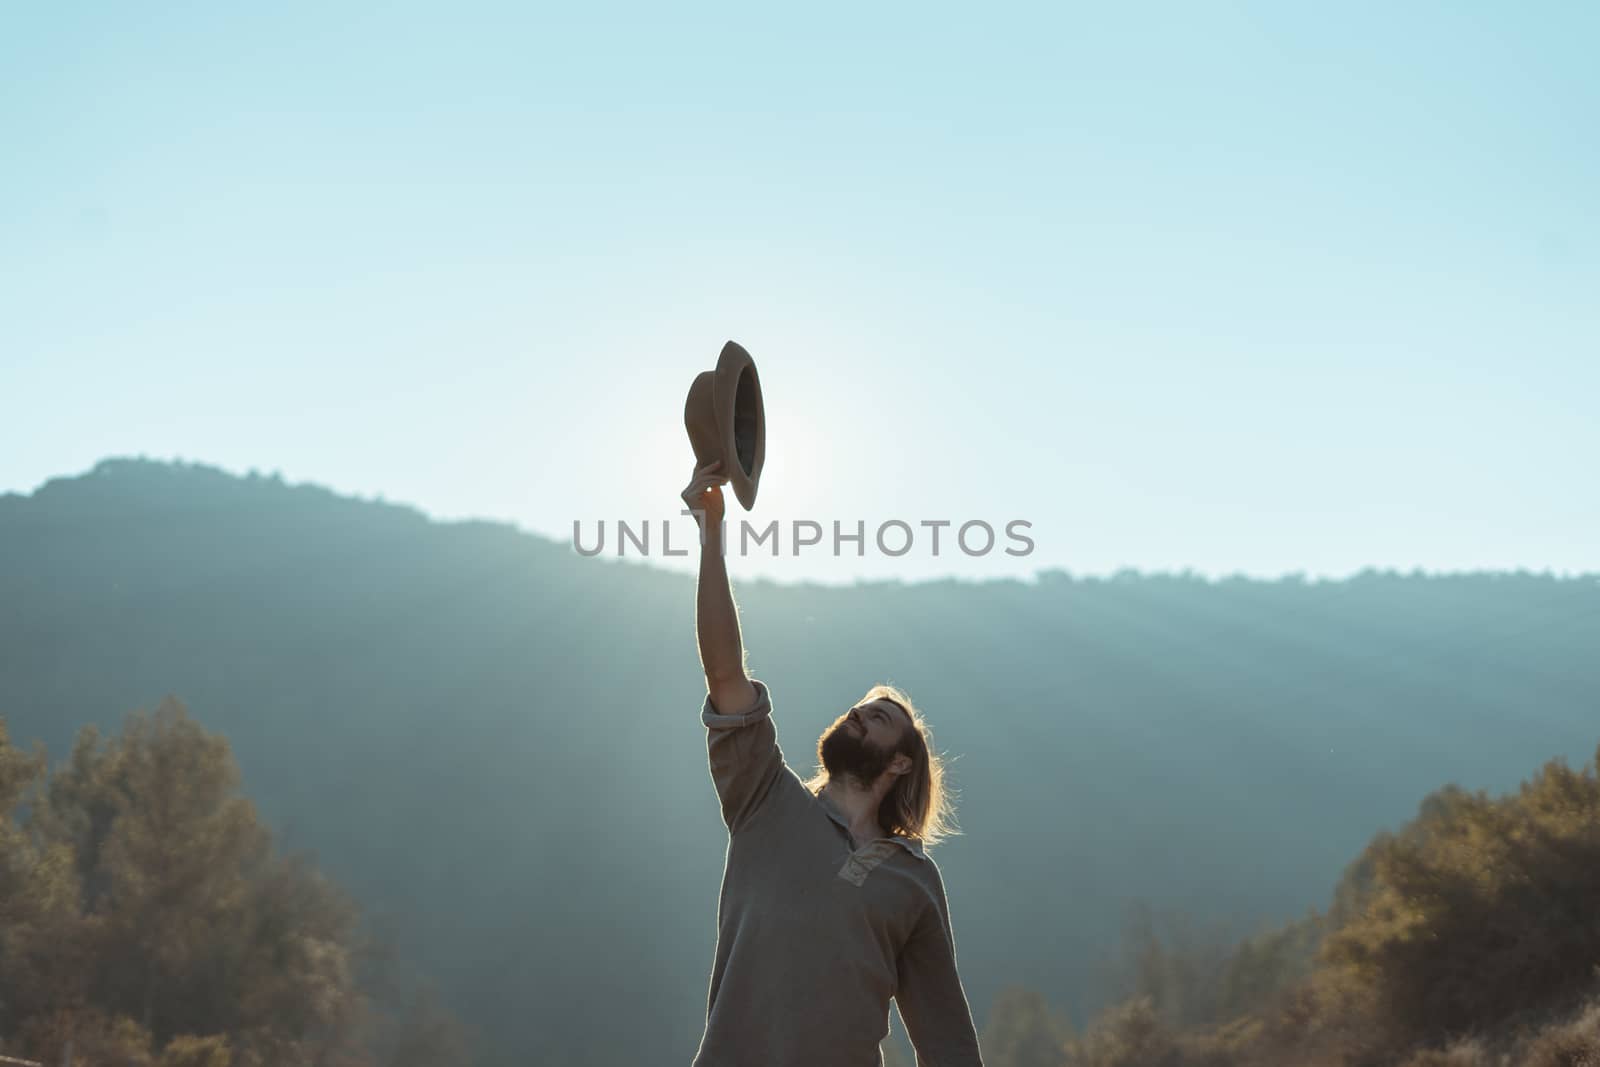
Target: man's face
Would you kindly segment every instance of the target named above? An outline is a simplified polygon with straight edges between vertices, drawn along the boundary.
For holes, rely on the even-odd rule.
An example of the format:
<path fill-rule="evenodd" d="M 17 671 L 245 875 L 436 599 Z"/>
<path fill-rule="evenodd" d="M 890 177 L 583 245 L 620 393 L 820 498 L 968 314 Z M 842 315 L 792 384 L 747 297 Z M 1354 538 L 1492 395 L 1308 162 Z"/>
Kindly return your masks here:
<path fill-rule="evenodd" d="M 821 746 L 822 763 L 831 777 L 847 776 L 864 788 L 870 788 L 889 766 L 910 723 L 904 711 L 891 700 L 881 698 L 854 707 L 839 718 L 824 734 Z"/>

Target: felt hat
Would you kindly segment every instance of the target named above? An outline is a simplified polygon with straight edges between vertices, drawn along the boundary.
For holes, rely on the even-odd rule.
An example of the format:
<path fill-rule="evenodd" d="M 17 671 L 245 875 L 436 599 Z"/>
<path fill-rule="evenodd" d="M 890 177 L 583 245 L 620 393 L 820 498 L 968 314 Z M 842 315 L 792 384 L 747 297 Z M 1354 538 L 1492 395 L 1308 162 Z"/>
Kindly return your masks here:
<path fill-rule="evenodd" d="M 721 473 L 728 475 L 735 496 L 747 511 L 753 507 L 764 462 L 765 428 L 761 389 L 753 359 L 743 347 L 731 340 L 724 345 L 715 369 L 697 374 L 689 390 L 685 406 L 685 425 L 699 466 L 722 460 Z"/>

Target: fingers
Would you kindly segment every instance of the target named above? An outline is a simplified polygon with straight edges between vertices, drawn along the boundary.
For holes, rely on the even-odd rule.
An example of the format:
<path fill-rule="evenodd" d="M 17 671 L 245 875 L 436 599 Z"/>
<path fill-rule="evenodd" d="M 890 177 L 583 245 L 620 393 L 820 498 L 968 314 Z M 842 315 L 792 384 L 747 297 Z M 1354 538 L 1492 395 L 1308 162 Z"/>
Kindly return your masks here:
<path fill-rule="evenodd" d="M 684 490 L 682 496 L 687 500 L 701 498 L 710 493 L 716 492 L 720 494 L 720 486 L 713 482 L 697 481 Z"/>
<path fill-rule="evenodd" d="M 729 475 L 718 473 L 708 473 L 711 469 L 720 465 L 720 461 L 701 468 L 697 468 L 695 477 L 691 481 L 688 491 L 728 483 L 731 479 Z"/>
<path fill-rule="evenodd" d="M 681 497 L 693 507 L 703 507 L 709 504 L 714 505 L 722 500 L 721 491 L 718 487 L 703 487 L 698 489 L 687 491 Z"/>
<path fill-rule="evenodd" d="M 720 472 L 721 459 L 696 467 L 694 476 L 682 495 L 685 500 L 692 502 L 697 500 L 731 481 L 730 476 Z"/>

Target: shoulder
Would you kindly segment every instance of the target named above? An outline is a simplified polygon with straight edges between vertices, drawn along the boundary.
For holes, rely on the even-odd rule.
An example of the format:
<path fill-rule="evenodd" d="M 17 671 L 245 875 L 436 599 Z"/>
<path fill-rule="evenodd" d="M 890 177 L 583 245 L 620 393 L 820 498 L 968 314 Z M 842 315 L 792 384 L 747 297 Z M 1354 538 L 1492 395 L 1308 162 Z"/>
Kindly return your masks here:
<path fill-rule="evenodd" d="M 949 906 L 946 888 L 941 869 L 931 855 L 926 855 L 922 861 L 916 865 L 918 879 L 923 891 L 924 908 L 930 919 L 935 918 L 943 922 L 948 922 Z"/>

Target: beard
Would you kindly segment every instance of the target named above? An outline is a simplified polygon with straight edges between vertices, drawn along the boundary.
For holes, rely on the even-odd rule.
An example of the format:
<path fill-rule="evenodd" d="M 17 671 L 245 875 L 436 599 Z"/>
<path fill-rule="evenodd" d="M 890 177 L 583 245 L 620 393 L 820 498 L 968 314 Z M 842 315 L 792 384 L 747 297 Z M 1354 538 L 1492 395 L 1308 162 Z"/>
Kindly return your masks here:
<path fill-rule="evenodd" d="M 845 722 L 841 722 L 825 735 L 820 746 L 820 755 L 825 769 L 832 778 L 848 777 L 865 789 L 870 789 L 887 768 L 895 754 L 892 750 L 880 749 L 868 743 L 865 738 L 856 736 Z"/>

